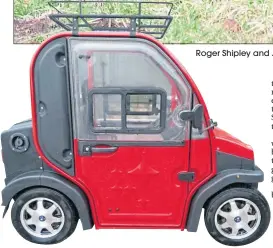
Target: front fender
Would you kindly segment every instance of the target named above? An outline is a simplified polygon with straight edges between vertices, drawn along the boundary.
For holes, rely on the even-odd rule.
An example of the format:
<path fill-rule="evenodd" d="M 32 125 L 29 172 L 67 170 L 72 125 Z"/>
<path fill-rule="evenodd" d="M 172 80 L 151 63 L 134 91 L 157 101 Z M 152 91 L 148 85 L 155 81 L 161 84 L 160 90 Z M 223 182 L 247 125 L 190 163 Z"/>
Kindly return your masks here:
<path fill-rule="evenodd" d="M 190 210 L 187 221 L 186 227 L 187 231 L 192 232 L 196 232 L 198 228 L 200 216 L 201 216 L 202 209 L 207 200 L 221 190 L 228 186 L 236 183 L 255 184 L 264 180 L 264 175 L 262 171 L 256 166 L 254 170 L 233 169 L 222 171 L 207 183 L 200 188 L 196 193 L 191 201 Z"/>
<path fill-rule="evenodd" d="M 34 187 L 40 187 L 38 186 L 54 189 L 60 192 L 64 195 L 68 197 L 74 204 L 78 212 L 84 230 L 91 229 L 93 226 L 90 207 L 87 198 L 83 192 L 80 188 L 63 177 L 53 172 L 37 171 L 33 171 L 31 172 L 25 173 L 15 178 L 6 185 L 2 192 L 2 205 L 6 206 L 5 213 L 7 210 L 10 202 L 15 195 L 29 188 Z"/>

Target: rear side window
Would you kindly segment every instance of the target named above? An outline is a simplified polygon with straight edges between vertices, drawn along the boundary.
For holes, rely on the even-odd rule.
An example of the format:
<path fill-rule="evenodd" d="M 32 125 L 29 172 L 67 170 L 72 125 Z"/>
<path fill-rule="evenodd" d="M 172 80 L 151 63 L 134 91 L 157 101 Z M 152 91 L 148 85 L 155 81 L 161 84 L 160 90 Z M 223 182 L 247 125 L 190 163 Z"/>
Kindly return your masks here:
<path fill-rule="evenodd" d="M 189 130 L 188 123 L 185 123 L 178 118 L 178 113 L 182 110 L 189 110 L 191 106 L 191 90 L 183 76 L 162 52 L 153 44 L 141 39 L 112 39 L 75 37 L 69 39 L 70 51 L 70 57 L 71 89 L 73 97 L 73 109 L 74 131 L 75 138 L 89 140 L 144 141 L 180 141 L 188 138 Z"/>
<path fill-rule="evenodd" d="M 113 132 L 118 131 L 122 129 L 122 114 L 121 110 L 122 106 L 122 94 L 108 94 L 96 93 L 91 95 L 89 103 L 90 103 L 90 125 L 91 129 L 95 132 L 102 132 L 100 131 L 109 132 Z"/>
<path fill-rule="evenodd" d="M 166 96 L 166 92 L 160 93 L 142 93 L 138 94 L 136 93 L 126 94 L 126 128 L 134 130 L 134 129 L 141 130 L 144 132 L 156 131 L 160 132 L 160 130 L 164 129 L 165 125 L 165 121 Z"/>

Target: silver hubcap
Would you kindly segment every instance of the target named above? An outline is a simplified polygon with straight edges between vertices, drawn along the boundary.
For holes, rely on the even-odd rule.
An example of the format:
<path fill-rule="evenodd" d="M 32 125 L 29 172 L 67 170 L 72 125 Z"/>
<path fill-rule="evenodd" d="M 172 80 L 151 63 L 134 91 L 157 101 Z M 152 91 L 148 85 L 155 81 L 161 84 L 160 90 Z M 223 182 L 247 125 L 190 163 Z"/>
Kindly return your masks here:
<path fill-rule="evenodd" d="M 37 237 L 42 238 L 48 238 L 57 235 L 62 229 L 64 224 L 65 218 L 63 211 L 59 205 L 55 202 L 49 199 L 45 198 L 36 198 L 27 202 L 23 207 L 20 214 L 20 220 L 25 230 L 30 234 Z"/>
<path fill-rule="evenodd" d="M 259 209 L 256 204 L 249 200 L 242 198 L 234 198 L 223 203 L 218 209 L 215 216 L 215 224 L 218 231 L 224 236 L 231 239 L 242 239 L 248 237 L 254 233 L 258 228 L 260 224 L 261 220 L 261 214 Z"/>

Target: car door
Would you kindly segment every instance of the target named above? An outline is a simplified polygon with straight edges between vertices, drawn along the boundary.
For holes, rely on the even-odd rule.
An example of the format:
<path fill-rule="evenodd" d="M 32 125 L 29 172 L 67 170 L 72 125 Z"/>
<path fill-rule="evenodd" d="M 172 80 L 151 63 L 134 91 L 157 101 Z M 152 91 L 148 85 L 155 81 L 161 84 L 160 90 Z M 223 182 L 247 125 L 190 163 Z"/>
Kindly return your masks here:
<path fill-rule="evenodd" d="M 71 86 L 74 133 L 74 142 L 76 177 L 89 189 L 94 199 L 98 221 L 101 226 L 160 227 L 180 227 L 185 203 L 188 192 L 188 181 L 179 180 L 178 173 L 188 173 L 189 165 L 189 123 L 182 122 L 178 117 L 179 111 L 190 109 L 191 105 L 191 90 L 184 78 L 164 53 L 153 44 L 142 39 L 94 38 L 77 38 L 69 39 Z"/>

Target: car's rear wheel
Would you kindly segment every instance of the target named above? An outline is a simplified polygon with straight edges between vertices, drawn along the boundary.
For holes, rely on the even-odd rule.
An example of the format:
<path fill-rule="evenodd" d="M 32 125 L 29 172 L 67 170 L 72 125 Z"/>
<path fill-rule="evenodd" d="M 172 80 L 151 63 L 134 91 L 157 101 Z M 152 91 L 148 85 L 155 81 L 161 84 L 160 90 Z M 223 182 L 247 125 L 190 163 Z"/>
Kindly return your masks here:
<path fill-rule="evenodd" d="M 208 231 L 213 238 L 222 244 L 234 246 L 245 245 L 253 242 L 262 236 L 267 229 L 270 221 L 270 209 L 266 200 L 260 192 L 255 189 L 243 188 L 233 188 L 222 192 L 214 197 L 209 203 L 206 209 L 205 216 L 205 221 Z"/>
<path fill-rule="evenodd" d="M 40 244 L 52 244 L 61 242 L 72 234 L 77 226 L 78 218 L 77 213 L 73 204 L 68 198 L 56 191 L 45 188 L 35 188 L 22 193 L 14 202 L 11 214 L 13 224 L 18 233 L 28 241 Z"/>

